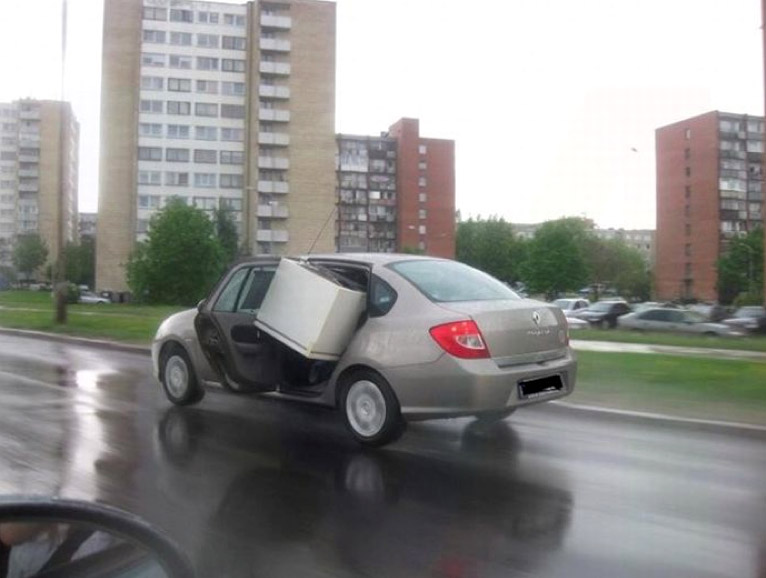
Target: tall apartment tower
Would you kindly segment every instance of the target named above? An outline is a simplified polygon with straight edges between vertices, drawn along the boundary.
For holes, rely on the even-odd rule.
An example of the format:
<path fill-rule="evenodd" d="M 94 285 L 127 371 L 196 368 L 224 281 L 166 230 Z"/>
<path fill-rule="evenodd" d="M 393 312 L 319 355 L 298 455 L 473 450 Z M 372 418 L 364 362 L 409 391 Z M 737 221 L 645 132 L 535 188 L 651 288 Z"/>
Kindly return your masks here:
<path fill-rule="evenodd" d="M 435 256 L 455 258 L 455 207 L 454 140 L 420 139 L 417 119 L 402 119 L 379 137 L 370 136 L 338 135 L 338 216 L 337 247 L 339 251 L 387 252 L 416 250 Z"/>
<path fill-rule="evenodd" d="M 38 234 L 47 244 L 50 263 L 55 261 L 61 244 L 77 239 L 77 220 L 79 126 L 68 102 L 25 99 L 0 105 L 0 265 L 10 265 L 14 245 L 19 236 Z"/>
<path fill-rule="evenodd" d="M 298 253 L 310 250 L 331 251 L 334 244 L 335 178 L 335 4 L 319 0 L 251 1 L 245 4 L 168 0 L 106 0 L 104 13 L 99 230 L 97 241 L 97 288 L 126 290 L 124 266 L 137 240 L 144 238 L 152 215 L 174 197 L 205 210 L 226 209 L 236 222 L 242 244 L 251 253 Z"/>
<path fill-rule="evenodd" d="M 658 299 L 697 299 L 709 301 L 717 300 L 717 259 L 727 251 L 731 238 L 745 234 L 757 226 L 763 226 L 764 210 L 763 186 L 764 118 L 715 111 L 659 128 L 656 133 L 657 179 L 657 218 L 655 286 Z"/>

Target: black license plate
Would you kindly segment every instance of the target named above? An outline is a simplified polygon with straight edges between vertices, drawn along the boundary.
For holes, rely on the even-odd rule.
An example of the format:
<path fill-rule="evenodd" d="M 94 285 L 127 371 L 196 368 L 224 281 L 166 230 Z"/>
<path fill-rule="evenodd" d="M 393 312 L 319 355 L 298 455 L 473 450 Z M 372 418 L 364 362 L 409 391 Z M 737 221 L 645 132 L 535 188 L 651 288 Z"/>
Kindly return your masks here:
<path fill-rule="evenodd" d="M 559 391 L 563 390 L 563 382 L 560 375 L 554 375 L 541 378 L 522 381 L 518 382 L 519 394 L 519 398 L 530 399 L 542 396 Z"/>

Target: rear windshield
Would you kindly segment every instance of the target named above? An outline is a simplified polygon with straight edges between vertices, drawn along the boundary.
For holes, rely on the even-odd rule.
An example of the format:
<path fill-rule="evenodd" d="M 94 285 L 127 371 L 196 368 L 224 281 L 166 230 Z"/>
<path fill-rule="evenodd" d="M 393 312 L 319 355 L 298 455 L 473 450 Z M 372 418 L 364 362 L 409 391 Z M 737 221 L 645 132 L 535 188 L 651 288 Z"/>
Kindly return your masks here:
<path fill-rule="evenodd" d="M 414 260 L 394 263 L 388 266 L 414 285 L 431 300 L 435 302 L 452 302 L 521 299 L 518 295 L 503 283 L 483 272 L 458 262 L 453 261 L 429 260 Z"/>

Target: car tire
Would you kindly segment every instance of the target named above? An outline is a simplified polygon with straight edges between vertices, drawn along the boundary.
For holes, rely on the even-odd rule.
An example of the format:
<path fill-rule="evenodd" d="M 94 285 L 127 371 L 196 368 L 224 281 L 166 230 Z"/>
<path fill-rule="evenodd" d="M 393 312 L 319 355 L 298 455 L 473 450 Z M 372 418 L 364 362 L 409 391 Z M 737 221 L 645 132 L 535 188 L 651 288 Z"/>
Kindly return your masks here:
<path fill-rule="evenodd" d="M 392 442 L 399 438 L 404 431 L 406 424 L 401 415 L 399 403 L 391 387 L 383 377 L 371 370 L 361 369 L 352 372 L 343 378 L 339 398 L 339 406 L 345 426 L 359 443 L 367 446 L 378 447 Z"/>
<path fill-rule="evenodd" d="M 501 421 L 505 419 L 515 412 L 516 408 L 510 408 L 512 409 L 495 410 L 481 413 L 474 416 L 476 421 L 483 424 L 492 424 Z"/>
<path fill-rule="evenodd" d="M 171 344 L 163 354 L 160 366 L 160 376 L 163 389 L 167 397 L 173 404 L 181 406 L 195 404 L 203 399 L 205 392 L 198 380 L 192 364 L 186 351 L 179 345 Z"/>

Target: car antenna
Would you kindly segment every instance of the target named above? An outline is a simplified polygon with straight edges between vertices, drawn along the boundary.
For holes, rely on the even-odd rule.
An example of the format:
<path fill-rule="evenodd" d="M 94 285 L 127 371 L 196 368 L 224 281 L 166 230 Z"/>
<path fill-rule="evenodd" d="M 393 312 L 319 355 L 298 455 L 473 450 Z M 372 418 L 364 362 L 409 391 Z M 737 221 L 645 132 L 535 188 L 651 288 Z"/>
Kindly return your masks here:
<path fill-rule="evenodd" d="M 332 208 L 332 209 L 326 220 L 323 225 L 318 234 L 312 243 L 308 251 L 309 256 L 313 252 L 314 248 L 318 241 L 328 224 L 330 220 L 333 216 L 337 208 L 337 205 Z"/>

